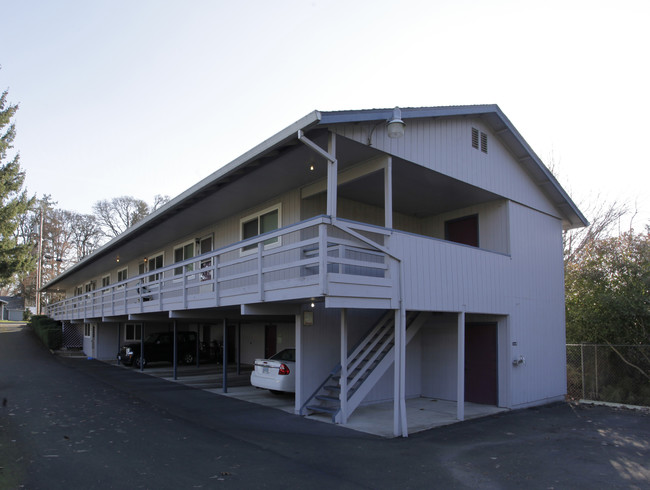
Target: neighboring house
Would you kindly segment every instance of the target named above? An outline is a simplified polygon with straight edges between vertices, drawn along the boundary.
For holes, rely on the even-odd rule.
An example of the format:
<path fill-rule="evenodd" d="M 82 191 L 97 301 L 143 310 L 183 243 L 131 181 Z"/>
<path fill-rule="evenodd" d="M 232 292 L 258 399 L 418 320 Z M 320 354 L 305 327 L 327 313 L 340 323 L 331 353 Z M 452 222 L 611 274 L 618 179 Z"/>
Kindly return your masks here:
<path fill-rule="evenodd" d="M 497 105 L 379 110 L 359 110 L 311 113 L 212 174 L 44 286 L 46 290 L 66 291 L 66 299 L 48 309 L 52 318 L 83 327 L 85 354 L 101 359 L 114 359 L 119 345 L 160 330 L 198 330 L 203 342 L 223 341 L 224 354 L 247 363 L 288 346 L 296 346 L 296 413 L 327 411 L 342 424 L 359 405 L 392 400 L 394 435 L 407 435 L 405 400 L 417 396 L 457 401 L 457 418 L 463 420 L 465 401 L 511 408 L 527 407 L 563 399 L 566 392 L 565 334 L 562 231 L 588 224 L 582 214 Z"/>
<path fill-rule="evenodd" d="M 25 309 L 24 298 L 17 296 L 0 296 L 0 319 L 11 321 L 23 321 L 23 317 Z"/>

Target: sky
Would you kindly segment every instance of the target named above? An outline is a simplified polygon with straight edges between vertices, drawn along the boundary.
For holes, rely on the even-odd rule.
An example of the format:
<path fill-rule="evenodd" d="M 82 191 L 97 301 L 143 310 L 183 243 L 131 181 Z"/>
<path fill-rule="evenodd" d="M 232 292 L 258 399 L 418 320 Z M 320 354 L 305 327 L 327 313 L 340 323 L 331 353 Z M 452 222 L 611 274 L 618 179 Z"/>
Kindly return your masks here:
<path fill-rule="evenodd" d="M 19 151 L 29 193 L 41 196 L 48 193 L 60 208 L 89 214 L 95 201 L 126 195 L 152 202 L 156 194 L 174 197 L 256 145 L 312 111 L 477 104 L 497 104 L 539 156 L 549 166 L 588 219 L 596 204 L 619 201 L 636 211 L 620 227 L 641 229 L 650 222 L 649 171 L 650 57 L 650 3 L 646 0 L 589 1 L 369 0 L 242 0 L 237 2 L 214 0 L 0 0 L 0 91 L 9 90 L 8 102 L 17 103 L 15 151 Z"/>

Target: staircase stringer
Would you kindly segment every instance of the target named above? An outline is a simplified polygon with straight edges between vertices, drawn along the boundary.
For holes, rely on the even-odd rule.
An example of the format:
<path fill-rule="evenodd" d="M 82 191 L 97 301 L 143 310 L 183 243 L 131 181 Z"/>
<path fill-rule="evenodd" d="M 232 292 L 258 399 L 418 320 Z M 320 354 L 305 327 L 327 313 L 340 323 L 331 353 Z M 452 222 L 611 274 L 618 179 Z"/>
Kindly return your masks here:
<path fill-rule="evenodd" d="M 355 391 L 347 401 L 348 411 L 347 416 L 349 419 L 350 416 L 385 373 L 394 362 L 395 356 L 395 349 L 394 345 L 363 382 Z M 407 328 L 406 333 L 406 347 L 419 331 L 426 320 L 427 315 L 424 313 L 420 313 Z M 342 415 L 339 411 L 334 417 L 336 422 L 340 423 L 342 419 Z"/>

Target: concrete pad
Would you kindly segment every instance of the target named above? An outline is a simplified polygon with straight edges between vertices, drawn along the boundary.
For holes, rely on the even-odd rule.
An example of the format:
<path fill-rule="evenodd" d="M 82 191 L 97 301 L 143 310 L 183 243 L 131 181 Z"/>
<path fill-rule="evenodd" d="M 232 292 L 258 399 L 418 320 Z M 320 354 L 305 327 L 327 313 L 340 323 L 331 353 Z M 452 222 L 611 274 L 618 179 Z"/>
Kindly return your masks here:
<path fill-rule="evenodd" d="M 406 400 L 408 432 L 411 434 L 437 427 L 458 422 L 456 418 L 456 402 L 426 398 L 414 398 Z M 384 437 L 394 437 L 393 430 L 393 401 L 362 406 L 355 411 L 346 424 L 340 424 L 347 428 Z M 205 390 L 216 394 L 266 406 L 284 411 L 295 415 L 295 399 L 293 395 L 275 395 L 266 390 L 262 390 L 249 386 L 231 387 L 225 395 L 220 389 Z M 507 411 L 506 409 L 493 406 L 470 403 L 465 403 L 465 420 Z M 311 414 L 308 418 L 326 423 L 333 423 L 330 416 L 323 414 Z"/>

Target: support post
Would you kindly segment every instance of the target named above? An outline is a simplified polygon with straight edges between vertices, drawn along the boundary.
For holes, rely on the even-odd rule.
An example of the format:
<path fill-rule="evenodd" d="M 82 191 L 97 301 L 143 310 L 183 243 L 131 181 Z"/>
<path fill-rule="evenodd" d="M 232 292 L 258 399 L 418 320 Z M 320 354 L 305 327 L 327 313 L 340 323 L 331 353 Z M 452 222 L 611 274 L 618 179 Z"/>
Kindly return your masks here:
<path fill-rule="evenodd" d="M 336 134 L 331 132 L 330 131 L 328 142 L 328 153 L 334 157 L 333 159 L 328 161 L 328 174 L 327 178 L 328 182 L 327 197 L 327 214 L 332 217 L 336 217 L 337 211 L 337 196 L 338 174 L 338 167 L 336 157 Z"/>
<path fill-rule="evenodd" d="M 142 372 L 144 369 L 144 364 L 145 360 L 144 355 L 145 354 L 144 350 L 145 328 L 145 324 L 143 321 L 141 328 L 141 332 L 140 351 L 140 371 Z"/>
<path fill-rule="evenodd" d="M 464 420 L 465 385 L 465 312 L 458 312 L 457 325 L 457 372 L 457 419 L 460 421 Z"/>
<path fill-rule="evenodd" d="M 302 397 L 302 339 L 303 332 L 302 317 L 302 311 L 299 311 L 295 316 L 295 363 L 296 370 L 294 413 L 297 414 L 301 414 L 300 410 L 303 402 Z"/>
<path fill-rule="evenodd" d="M 340 361 L 341 365 L 340 380 L 340 396 L 341 424 L 347 424 L 348 412 L 347 404 L 348 398 L 348 347 L 347 343 L 348 339 L 347 309 L 343 308 L 341 311 L 340 326 Z"/>
<path fill-rule="evenodd" d="M 393 410 L 394 414 L 393 427 L 393 432 L 395 437 L 400 436 L 402 432 L 401 421 L 401 399 L 400 401 L 401 391 L 400 385 L 401 379 L 401 354 L 402 350 L 401 343 L 400 327 L 401 319 L 400 310 L 395 310 L 394 313 L 394 405 Z"/>
<path fill-rule="evenodd" d="M 223 393 L 228 393 L 227 380 L 227 367 L 228 363 L 227 352 L 227 320 L 228 319 L 224 318 L 223 323 L 223 344 L 222 348 L 223 350 L 222 354 L 223 362 L 223 366 L 222 383 Z"/>
<path fill-rule="evenodd" d="M 196 349 L 195 364 L 197 368 L 200 366 L 200 333 L 201 327 L 199 323 L 197 323 L 196 340 Z"/>
<path fill-rule="evenodd" d="M 120 352 L 121 348 L 121 323 L 118 323 L 117 332 L 117 352 Z M 119 365 L 122 363 L 121 362 L 118 357 L 117 364 Z"/>
<path fill-rule="evenodd" d="M 405 389 L 406 383 L 405 379 L 406 375 L 406 312 L 402 301 L 399 312 L 400 324 L 400 328 L 399 326 L 401 351 L 400 358 L 400 415 L 401 433 L 402 437 L 408 437 L 408 430 L 406 406 L 406 396 Z"/>
<path fill-rule="evenodd" d="M 238 322 L 236 329 L 236 340 L 235 338 L 236 344 L 236 374 L 239 375 L 241 374 L 241 322 Z"/>
<path fill-rule="evenodd" d="M 177 323 L 174 319 L 173 324 L 173 380 L 177 380 L 178 353 L 177 350 L 178 345 L 177 344 Z"/>
<path fill-rule="evenodd" d="M 384 170 L 384 195 L 385 217 L 385 228 L 389 229 L 393 229 L 393 210 L 392 177 L 392 157 L 388 156 L 386 160 L 386 164 Z"/>

